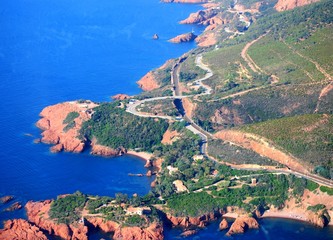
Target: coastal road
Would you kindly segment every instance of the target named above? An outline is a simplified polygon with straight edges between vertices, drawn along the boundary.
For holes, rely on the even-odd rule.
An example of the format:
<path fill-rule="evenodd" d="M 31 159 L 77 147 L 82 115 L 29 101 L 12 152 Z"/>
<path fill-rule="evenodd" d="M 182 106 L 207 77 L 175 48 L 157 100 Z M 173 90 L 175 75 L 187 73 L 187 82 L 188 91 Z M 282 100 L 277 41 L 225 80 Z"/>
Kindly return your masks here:
<path fill-rule="evenodd" d="M 204 77 L 195 81 L 194 82 L 204 88 L 205 88 L 205 92 L 201 94 L 193 95 L 182 96 L 179 86 L 179 75 L 180 63 L 187 58 L 182 58 L 176 63 L 172 69 L 171 76 L 171 80 L 174 87 L 174 96 L 158 97 L 141 100 L 137 100 L 127 105 L 126 111 L 132 114 L 142 117 L 149 117 L 166 119 L 170 120 L 174 120 L 174 117 L 166 116 L 161 116 L 157 115 L 138 112 L 136 109 L 140 104 L 147 102 L 166 99 L 179 99 L 203 95 L 207 95 L 212 93 L 212 89 L 208 86 L 201 82 L 213 76 L 213 71 L 206 65 L 202 63 L 202 56 L 200 53 L 196 58 L 195 62 L 197 66 L 201 68 L 207 72 Z M 313 174 L 299 172 L 291 169 L 289 170 L 278 169 L 274 170 L 269 169 L 265 169 L 261 167 L 255 168 L 238 167 L 232 164 L 232 168 L 240 170 L 254 170 L 252 171 L 265 170 L 273 173 L 288 174 L 292 174 L 296 176 L 305 178 L 313 181 L 321 185 L 324 185 L 329 187 L 333 187 L 333 181 L 318 176 Z M 196 124 L 186 113 L 182 118 L 190 124 L 187 128 L 195 134 L 199 135 L 202 139 L 201 154 L 202 154 L 211 160 L 220 163 L 220 161 L 210 156 L 208 152 L 208 140 L 215 137 L 212 134 L 206 131 Z M 263 88 L 262 86 L 257 88 L 251 89 L 241 92 L 229 95 L 222 98 L 225 99 L 231 97 L 238 96 L 247 93 L 251 91 L 256 90 Z"/>

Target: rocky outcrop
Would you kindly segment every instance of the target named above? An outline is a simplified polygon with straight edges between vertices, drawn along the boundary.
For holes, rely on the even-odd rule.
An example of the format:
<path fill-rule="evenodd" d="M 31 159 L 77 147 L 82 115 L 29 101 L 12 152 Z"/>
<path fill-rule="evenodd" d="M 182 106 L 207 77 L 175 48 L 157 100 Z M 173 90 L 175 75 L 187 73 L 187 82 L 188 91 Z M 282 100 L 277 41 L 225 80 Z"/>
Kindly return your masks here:
<path fill-rule="evenodd" d="M 12 200 L 13 200 L 14 197 L 12 196 L 4 196 L 0 198 L 0 203 L 7 203 Z"/>
<path fill-rule="evenodd" d="M 277 11 L 282 11 L 294 9 L 296 7 L 304 6 L 312 3 L 320 1 L 321 0 L 278 0 L 278 1 L 274 7 Z"/>
<path fill-rule="evenodd" d="M 63 224 L 58 224 L 49 218 L 49 212 L 52 201 L 50 199 L 45 201 L 36 202 L 30 201 L 28 202 L 25 207 L 26 208 L 28 220 L 33 223 L 38 227 L 46 231 L 50 234 L 55 235 L 63 239 L 69 240 L 70 239 L 80 239 L 84 240 L 88 239 L 87 235 L 88 231 L 88 228 L 82 224 L 78 223 L 69 225 Z"/>
<path fill-rule="evenodd" d="M 207 32 L 203 34 L 196 38 L 196 43 L 197 41 L 198 46 L 203 47 L 208 47 L 216 44 L 217 42 L 216 36 L 214 32 Z"/>
<path fill-rule="evenodd" d="M 189 33 L 187 33 L 179 35 L 169 40 L 169 42 L 176 43 L 180 43 L 193 41 L 197 36 L 191 32 Z"/>
<path fill-rule="evenodd" d="M 166 216 L 173 226 L 178 227 L 190 228 L 191 227 L 205 227 L 208 223 L 209 222 L 215 220 L 222 215 L 218 212 L 212 212 L 214 213 L 207 214 L 197 217 L 175 217 L 170 214 L 167 214 Z"/>
<path fill-rule="evenodd" d="M 98 105 L 90 101 L 79 102 L 77 101 L 72 102 L 67 102 L 54 105 L 44 108 L 40 114 L 41 118 L 36 124 L 39 128 L 43 130 L 41 140 L 42 142 L 56 145 L 51 148 L 51 152 L 58 152 L 63 150 L 71 152 L 82 152 L 85 146 L 84 140 L 78 139 L 79 131 L 81 127 L 83 122 L 89 120 L 93 111 L 92 109 Z M 68 123 L 64 123 L 64 121 L 70 112 L 75 112 L 79 114 L 71 123 L 71 127 L 68 128 Z"/>
<path fill-rule="evenodd" d="M 158 40 L 159 38 L 158 34 L 154 34 L 152 38 L 154 40 Z"/>
<path fill-rule="evenodd" d="M 152 223 L 149 227 L 145 228 L 137 227 L 121 227 L 118 223 L 111 221 L 104 221 L 106 220 L 101 218 L 95 217 L 91 217 L 86 220 L 96 228 L 98 228 L 107 233 L 114 233 L 113 238 L 114 239 L 163 239 L 163 228 L 161 224 L 157 223 Z"/>
<path fill-rule="evenodd" d="M 28 220 L 33 223 L 39 228 L 47 232 L 51 235 L 54 235 L 66 240 L 75 239 L 85 240 L 88 239 L 88 227 L 82 222 L 76 222 L 69 225 L 63 224 L 59 224 L 50 219 L 49 214 L 50 208 L 52 201 L 46 200 L 47 201 L 35 202 L 29 201 L 26 205 Z M 86 221 L 96 228 L 98 228 L 107 233 L 113 233 L 113 239 L 163 239 L 163 226 L 159 223 L 154 222 L 147 227 L 121 227 L 118 223 L 111 221 L 107 221 L 103 218 L 97 217 L 87 217 Z"/>
<path fill-rule="evenodd" d="M 152 223 L 149 227 L 145 228 L 137 227 L 127 227 L 119 228 L 114 232 L 113 239 L 117 239 L 121 240 L 126 239 L 135 239 L 156 240 L 160 240 L 164 239 L 163 232 L 163 226 L 159 223 Z"/>
<path fill-rule="evenodd" d="M 91 154 L 94 155 L 107 156 L 105 157 L 116 156 L 120 156 L 126 153 L 127 151 L 125 148 L 121 147 L 120 147 L 116 149 L 111 148 L 106 146 L 100 145 L 96 143 L 93 142 L 91 146 L 92 146 L 91 150 Z"/>
<path fill-rule="evenodd" d="M 19 240 L 23 239 L 28 240 L 47 240 L 47 238 L 45 234 L 37 227 L 22 219 L 15 219 L 13 220 L 9 220 L 4 223 L 4 229 L 0 229 L 0 239 L 4 239 Z"/>
<path fill-rule="evenodd" d="M 229 225 L 226 219 L 223 218 L 219 225 L 219 230 L 221 231 L 226 229 L 230 226 Z"/>
<path fill-rule="evenodd" d="M 199 231 L 196 229 L 192 230 L 185 230 L 182 234 L 181 232 L 180 236 L 185 237 L 187 237 L 195 234 Z"/>
<path fill-rule="evenodd" d="M 132 97 L 126 94 L 117 94 L 111 97 L 111 98 L 115 100 L 123 100 L 131 98 Z"/>
<path fill-rule="evenodd" d="M 4 210 L 5 211 L 13 211 L 18 210 L 22 208 L 22 205 L 18 202 L 13 203 L 10 207 L 9 207 Z"/>
<path fill-rule="evenodd" d="M 214 9 L 210 9 L 212 8 L 209 9 L 201 10 L 195 13 L 190 14 L 190 16 L 184 20 L 180 21 L 181 24 L 202 24 L 206 25 L 209 23 L 204 24 L 207 20 L 215 16 L 218 12 Z"/>
<path fill-rule="evenodd" d="M 259 228 L 259 225 L 257 221 L 252 217 L 238 217 L 231 226 L 229 230 L 226 235 L 229 236 L 236 234 L 244 233 L 247 229 L 253 229 Z"/>
<path fill-rule="evenodd" d="M 191 4 L 196 3 L 206 3 L 209 1 L 207 0 L 161 0 L 161 2 L 168 3 L 193 3 Z"/>
<path fill-rule="evenodd" d="M 103 232 L 107 232 L 107 233 L 111 232 L 115 232 L 120 226 L 118 223 L 111 221 L 105 221 L 104 219 L 97 217 L 90 217 L 86 219 L 86 220 L 96 228 L 98 228 L 102 230 Z"/>
<path fill-rule="evenodd" d="M 323 228 L 329 224 L 330 215 L 329 214 L 326 209 L 323 209 L 317 212 L 313 212 L 309 211 L 308 216 L 307 214 L 308 221 L 318 227 Z"/>
<path fill-rule="evenodd" d="M 160 87 L 152 71 L 149 71 L 145 76 L 140 79 L 137 83 L 142 90 L 146 91 L 150 91 L 156 89 Z"/>

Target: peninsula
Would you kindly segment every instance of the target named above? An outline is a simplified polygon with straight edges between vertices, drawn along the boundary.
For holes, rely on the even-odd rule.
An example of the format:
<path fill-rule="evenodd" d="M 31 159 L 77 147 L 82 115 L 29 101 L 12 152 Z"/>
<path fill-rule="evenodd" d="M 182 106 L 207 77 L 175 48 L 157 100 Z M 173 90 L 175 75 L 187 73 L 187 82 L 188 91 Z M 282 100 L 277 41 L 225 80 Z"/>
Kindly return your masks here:
<path fill-rule="evenodd" d="M 50 106 L 42 110 L 37 126 L 42 130 L 41 142 L 51 144 L 51 152 L 65 151 L 78 153 L 89 148 L 92 155 L 115 156 L 130 153 L 146 157 L 146 168 L 154 167 L 156 178 L 152 185 L 152 191 L 145 196 L 118 194 L 114 197 L 99 197 L 77 192 L 60 196 L 56 199 L 26 203 L 28 220 L 8 220 L 0 233 L 0 238 L 10 238 L 15 231 L 34 235 L 38 239 L 47 239 L 46 233 L 66 239 L 87 239 L 89 231 L 93 229 L 103 230 L 115 239 L 163 239 L 164 226 L 182 227 L 185 235 L 194 234 L 215 219 L 221 222 L 219 228 L 227 235 L 243 233 L 248 229 L 259 227 L 258 219 L 268 217 L 289 218 L 309 222 L 321 228 L 333 224 L 333 186 L 331 173 L 333 144 L 333 81 L 332 16 L 333 2 L 328 0 L 314 1 L 275 1 L 271 0 L 255 1 L 238 0 L 232 3 L 225 1 L 185 1 L 165 1 L 163 2 L 204 3 L 205 8 L 183 20 L 180 24 L 198 24 L 206 26 L 205 31 L 195 39 L 199 47 L 178 58 L 169 60 L 162 66 L 147 73 L 137 84 L 145 91 L 137 96 L 117 95 L 113 102 L 98 103 L 88 100 L 71 101 Z M 237 219 L 230 225 L 225 219 L 230 217 Z"/>

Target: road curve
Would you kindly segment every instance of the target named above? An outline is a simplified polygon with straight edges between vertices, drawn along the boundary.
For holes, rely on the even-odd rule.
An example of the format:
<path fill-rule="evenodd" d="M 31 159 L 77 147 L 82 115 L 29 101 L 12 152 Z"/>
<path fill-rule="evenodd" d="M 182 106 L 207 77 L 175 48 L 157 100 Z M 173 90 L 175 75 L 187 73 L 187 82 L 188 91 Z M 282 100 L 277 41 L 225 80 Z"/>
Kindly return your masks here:
<path fill-rule="evenodd" d="M 213 71 L 206 65 L 202 63 L 202 55 L 200 54 L 196 56 L 195 64 L 199 67 L 207 72 L 204 77 L 194 81 L 196 83 L 205 89 L 204 93 L 193 95 L 182 96 L 179 87 L 179 70 L 180 64 L 185 58 L 180 59 L 172 68 L 171 77 L 172 84 L 174 87 L 174 95 L 170 96 L 150 98 L 142 100 L 137 100 L 134 102 L 130 102 L 127 106 L 126 111 L 132 114 L 142 117 L 150 117 L 171 120 L 176 118 L 169 116 L 163 116 L 157 115 L 138 112 L 136 109 L 136 107 L 143 103 L 148 102 L 159 100 L 168 99 L 180 99 L 190 97 L 198 96 L 207 95 L 212 93 L 212 89 L 208 86 L 202 83 L 202 81 L 206 80 L 213 76 Z M 190 124 L 187 129 L 200 136 L 203 143 L 201 147 L 201 153 L 205 156 L 211 160 L 219 163 L 219 161 L 209 156 L 207 148 L 208 148 L 208 138 L 215 138 L 212 134 L 206 131 L 199 126 L 186 114 L 182 118 Z M 321 177 L 313 174 L 307 174 L 300 172 L 292 170 L 282 170 L 284 169 L 268 170 L 266 168 L 266 171 L 274 173 L 288 174 L 292 174 L 296 176 L 305 178 L 313 181 L 319 184 L 324 185 L 329 187 L 333 187 L 333 181 Z M 223 98 L 238 96 L 245 93 L 263 88 L 264 87 L 258 87 L 254 89 L 246 90 L 243 92 L 232 94 Z M 238 167 L 232 166 L 232 168 L 242 170 L 264 170 L 261 168 L 250 168 Z"/>

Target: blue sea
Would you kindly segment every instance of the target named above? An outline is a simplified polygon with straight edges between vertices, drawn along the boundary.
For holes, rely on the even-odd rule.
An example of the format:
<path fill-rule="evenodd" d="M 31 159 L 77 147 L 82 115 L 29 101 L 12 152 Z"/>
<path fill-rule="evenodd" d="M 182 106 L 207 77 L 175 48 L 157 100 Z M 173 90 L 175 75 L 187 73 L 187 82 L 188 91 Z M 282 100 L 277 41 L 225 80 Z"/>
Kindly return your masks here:
<path fill-rule="evenodd" d="M 166 41 L 179 34 L 194 30 L 198 35 L 204 28 L 196 26 L 178 25 L 179 21 L 187 17 L 190 13 L 201 9 L 201 5 L 164 4 L 156 0 L 125 0 L 119 1 L 97 0 L 0 0 L 0 131 L 1 135 L 0 168 L 0 196 L 11 195 L 24 204 L 29 200 L 41 200 L 53 198 L 60 194 L 72 193 L 77 190 L 89 194 L 114 196 L 118 191 L 130 194 L 136 193 L 143 195 L 149 192 L 153 178 L 143 177 L 129 177 L 128 173 L 145 172 L 144 160 L 131 156 L 125 156 L 114 158 L 95 157 L 86 152 L 81 154 L 64 153 L 50 154 L 48 145 L 32 143 L 34 139 L 40 137 L 40 131 L 35 127 L 35 123 L 39 118 L 38 114 L 44 107 L 61 102 L 78 99 L 89 99 L 95 101 L 110 101 L 110 96 L 120 93 L 137 94 L 141 91 L 135 82 L 151 69 L 160 66 L 168 59 L 177 57 L 195 47 L 195 43 L 173 44 Z M 286 239 L 287 235 L 297 231 L 292 239 L 320 239 L 332 239 L 332 227 L 322 230 L 302 223 L 291 221 L 262 219 L 262 228 L 239 237 L 239 239 Z M 221 238 L 224 234 L 216 232 L 216 222 L 190 239 L 212 239 Z M 11 218 L 25 217 L 24 210 L 9 213 L 1 212 L 7 206 L 0 205 L 0 221 Z M 166 237 L 171 240 L 179 235 L 179 229 L 166 230 Z M 151 40 L 155 32 L 159 35 L 160 40 Z"/>

